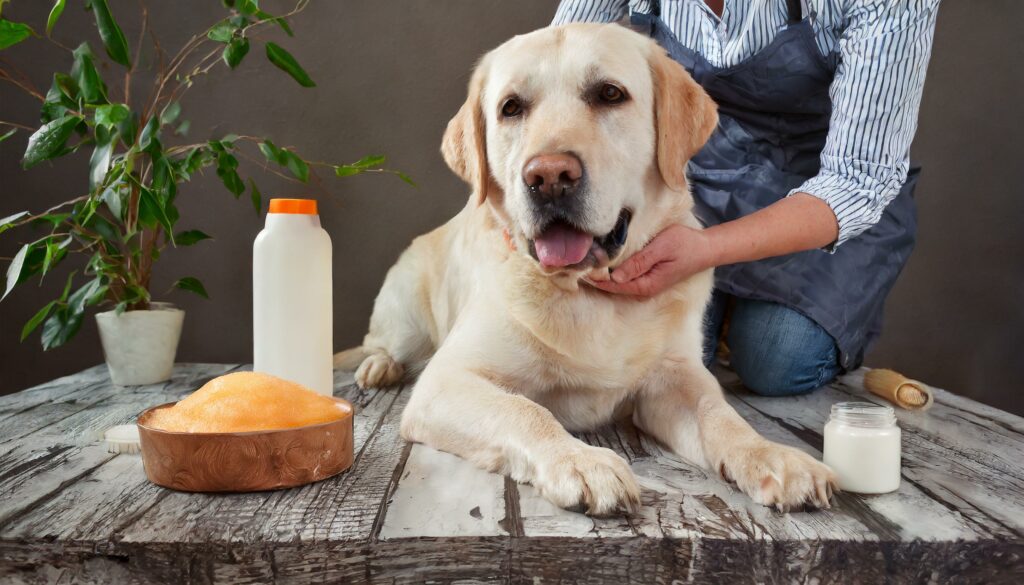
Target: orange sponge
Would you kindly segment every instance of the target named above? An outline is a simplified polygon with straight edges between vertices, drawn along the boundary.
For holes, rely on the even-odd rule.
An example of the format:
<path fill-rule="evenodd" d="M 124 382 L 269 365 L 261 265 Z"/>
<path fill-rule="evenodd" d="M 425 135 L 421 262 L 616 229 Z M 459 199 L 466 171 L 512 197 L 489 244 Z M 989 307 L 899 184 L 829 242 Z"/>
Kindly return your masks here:
<path fill-rule="evenodd" d="M 350 414 L 351 410 L 347 403 L 319 394 L 302 385 L 267 374 L 250 372 L 239 372 L 217 377 L 173 406 L 155 411 L 148 425 L 157 429 L 174 432 L 209 433 L 264 431 L 314 425 L 340 419 Z"/>

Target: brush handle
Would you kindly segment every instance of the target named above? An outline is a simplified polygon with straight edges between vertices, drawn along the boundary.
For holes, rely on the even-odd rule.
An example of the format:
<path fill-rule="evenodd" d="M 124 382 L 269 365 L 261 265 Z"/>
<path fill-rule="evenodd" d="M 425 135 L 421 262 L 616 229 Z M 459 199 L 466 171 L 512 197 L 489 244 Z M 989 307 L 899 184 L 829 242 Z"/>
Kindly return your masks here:
<path fill-rule="evenodd" d="M 921 382 L 910 379 L 895 371 L 887 369 L 872 369 L 864 375 L 864 386 L 871 392 L 907 410 L 920 410 L 929 408 L 933 402 L 933 397 L 931 389 Z"/>

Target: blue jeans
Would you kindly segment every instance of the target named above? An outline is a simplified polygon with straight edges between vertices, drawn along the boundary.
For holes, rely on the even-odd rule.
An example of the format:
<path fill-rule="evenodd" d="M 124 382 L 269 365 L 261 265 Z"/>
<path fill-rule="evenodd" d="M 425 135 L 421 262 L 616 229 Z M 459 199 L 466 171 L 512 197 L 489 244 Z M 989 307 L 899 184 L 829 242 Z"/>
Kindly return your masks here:
<path fill-rule="evenodd" d="M 760 395 L 779 396 L 803 394 L 819 388 L 832 381 L 841 371 L 838 358 L 838 350 L 833 338 L 815 322 L 802 314 L 781 304 L 756 300 L 735 298 L 727 335 L 731 366 L 747 388 Z M 705 334 L 704 361 L 708 366 L 713 360 L 730 296 L 716 291 L 705 315 Z"/>

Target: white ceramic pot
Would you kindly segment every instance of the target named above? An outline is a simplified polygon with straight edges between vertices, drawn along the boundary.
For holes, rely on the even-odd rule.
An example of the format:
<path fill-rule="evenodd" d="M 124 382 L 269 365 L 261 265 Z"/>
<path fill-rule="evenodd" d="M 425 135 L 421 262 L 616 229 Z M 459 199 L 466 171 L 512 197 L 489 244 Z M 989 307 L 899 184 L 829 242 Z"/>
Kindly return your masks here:
<path fill-rule="evenodd" d="M 98 313 L 96 317 L 102 346 L 112 381 L 119 385 L 138 385 L 158 383 L 170 379 L 185 313 L 171 303 L 150 303 L 150 310 L 125 311 L 118 316 L 115 311 Z"/>

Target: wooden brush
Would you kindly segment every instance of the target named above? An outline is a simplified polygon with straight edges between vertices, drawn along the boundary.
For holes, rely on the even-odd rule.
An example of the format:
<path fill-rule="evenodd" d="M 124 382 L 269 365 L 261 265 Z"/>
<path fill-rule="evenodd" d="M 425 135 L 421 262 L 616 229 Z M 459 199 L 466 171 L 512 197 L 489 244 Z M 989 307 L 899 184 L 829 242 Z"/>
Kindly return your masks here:
<path fill-rule="evenodd" d="M 907 410 L 920 410 L 929 408 L 933 402 L 932 390 L 922 382 L 910 379 L 895 371 L 888 369 L 871 369 L 864 375 L 864 386 L 871 392 Z"/>

